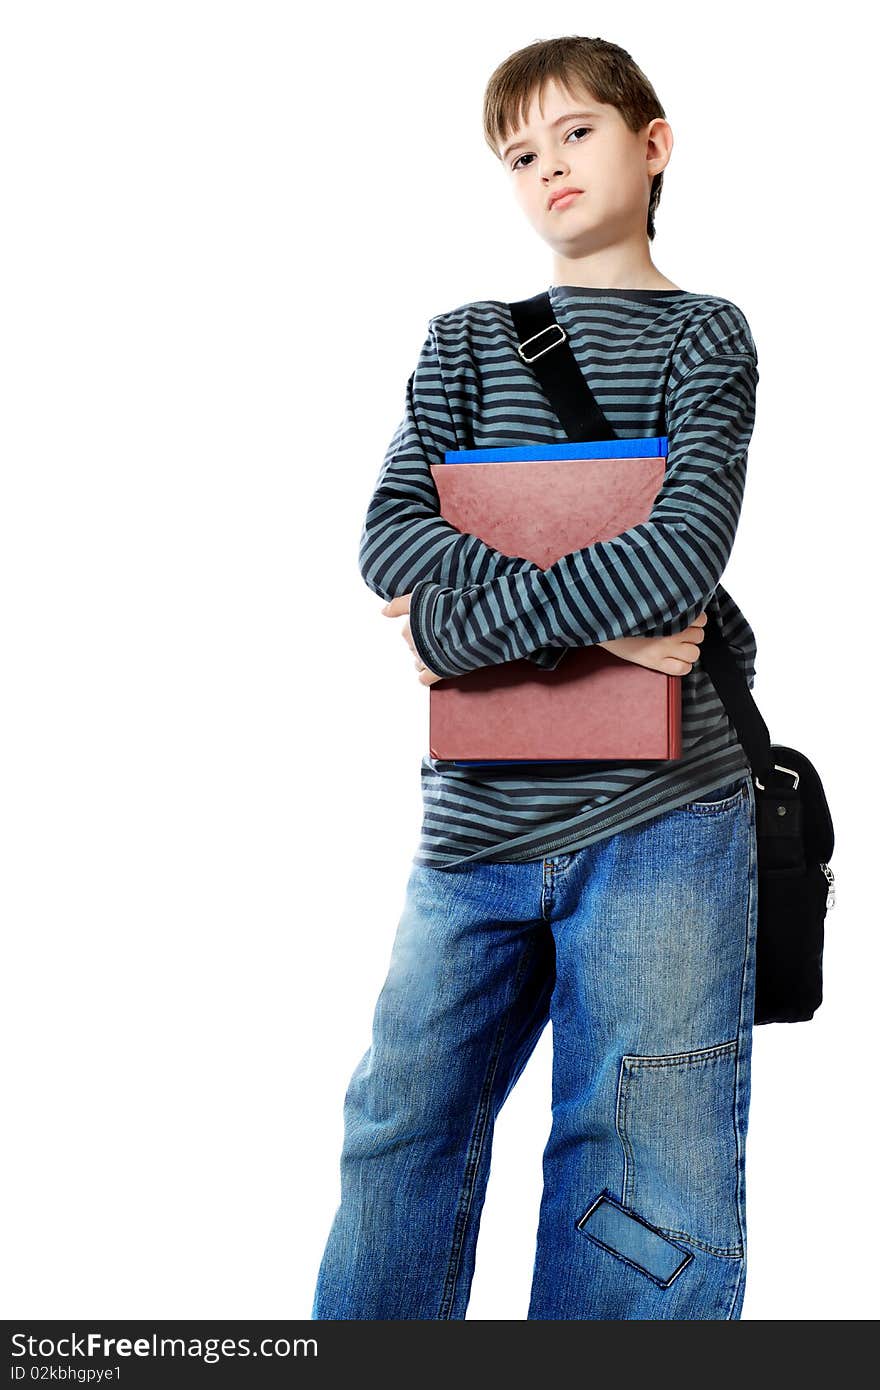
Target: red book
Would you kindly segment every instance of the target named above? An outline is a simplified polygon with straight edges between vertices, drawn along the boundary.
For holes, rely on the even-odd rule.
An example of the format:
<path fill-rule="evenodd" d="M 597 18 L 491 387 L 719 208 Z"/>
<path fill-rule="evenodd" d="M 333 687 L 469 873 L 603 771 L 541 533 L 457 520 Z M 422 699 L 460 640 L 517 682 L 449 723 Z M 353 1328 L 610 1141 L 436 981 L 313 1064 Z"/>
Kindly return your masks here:
<path fill-rule="evenodd" d="M 632 664 L 596 645 L 567 649 L 557 670 L 543 670 L 523 658 L 448 678 L 430 686 L 430 756 L 460 763 L 676 759 L 681 756 L 681 679 Z M 546 569 L 562 556 L 617 535 L 648 518 L 666 473 L 667 437 L 447 451 L 444 463 L 431 466 L 443 517 L 461 532 L 473 534 L 505 555 L 523 557 Z"/>

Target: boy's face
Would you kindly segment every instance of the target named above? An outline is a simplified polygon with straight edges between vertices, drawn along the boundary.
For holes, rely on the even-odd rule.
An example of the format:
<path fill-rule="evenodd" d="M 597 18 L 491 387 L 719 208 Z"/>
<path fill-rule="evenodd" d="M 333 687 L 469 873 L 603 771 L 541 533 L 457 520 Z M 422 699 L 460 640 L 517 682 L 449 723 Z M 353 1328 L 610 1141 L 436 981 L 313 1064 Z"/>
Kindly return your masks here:
<path fill-rule="evenodd" d="M 672 132 L 667 121 L 656 117 L 638 133 L 632 132 L 616 107 L 599 103 L 585 91 L 571 93 L 551 79 L 544 89 L 543 110 L 539 110 L 537 94 L 531 100 L 525 125 L 510 132 L 502 143 L 501 156 L 516 197 L 536 231 L 561 257 L 575 257 L 645 233 L 652 178 L 666 166 L 672 149 Z M 551 194 L 567 186 L 583 190 L 580 194 L 551 206 Z"/>

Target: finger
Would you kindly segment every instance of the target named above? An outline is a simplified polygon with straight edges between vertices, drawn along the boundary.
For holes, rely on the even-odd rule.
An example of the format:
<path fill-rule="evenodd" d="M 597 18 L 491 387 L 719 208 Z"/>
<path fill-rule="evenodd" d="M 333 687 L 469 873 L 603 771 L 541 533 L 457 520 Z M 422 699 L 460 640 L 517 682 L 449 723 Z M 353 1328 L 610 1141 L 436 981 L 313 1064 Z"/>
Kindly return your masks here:
<path fill-rule="evenodd" d="M 390 616 L 398 616 L 409 613 L 411 594 L 397 596 L 391 600 L 380 610 L 383 615 Z"/>

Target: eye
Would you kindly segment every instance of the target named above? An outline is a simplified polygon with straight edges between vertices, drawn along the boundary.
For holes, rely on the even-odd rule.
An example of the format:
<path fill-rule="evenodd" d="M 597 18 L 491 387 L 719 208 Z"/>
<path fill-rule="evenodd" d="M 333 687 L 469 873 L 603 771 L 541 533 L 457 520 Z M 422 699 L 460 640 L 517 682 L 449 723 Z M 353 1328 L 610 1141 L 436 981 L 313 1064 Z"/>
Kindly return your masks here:
<path fill-rule="evenodd" d="M 572 129 L 564 142 L 568 141 L 569 136 L 573 135 L 577 135 L 583 132 L 591 134 L 593 127 L 582 126 Z M 511 171 L 516 171 L 518 165 L 520 165 L 521 161 L 527 158 L 533 158 L 536 156 L 529 154 L 525 154 L 518 157 L 511 166 Z M 530 166 L 522 164 L 523 169 Z"/>

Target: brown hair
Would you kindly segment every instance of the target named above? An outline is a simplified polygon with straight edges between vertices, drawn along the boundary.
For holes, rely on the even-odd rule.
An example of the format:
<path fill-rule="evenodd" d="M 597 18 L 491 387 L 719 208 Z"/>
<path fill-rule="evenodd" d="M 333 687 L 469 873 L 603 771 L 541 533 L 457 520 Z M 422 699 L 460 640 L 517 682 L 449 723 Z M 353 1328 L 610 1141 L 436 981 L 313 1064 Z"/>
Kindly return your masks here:
<path fill-rule="evenodd" d="M 510 133 L 526 120 L 529 105 L 536 90 L 540 104 L 546 82 L 554 78 L 569 90 L 580 87 L 600 103 L 616 107 L 631 130 L 636 133 L 656 117 L 665 118 L 665 113 L 652 85 L 628 52 L 611 42 L 598 38 L 566 36 L 560 38 L 535 42 L 513 53 L 503 61 L 491 76 L 484 95 L 483 110 L 483 128 L 486 141 L 499 160 L 501 148 Z M 652 180 L 647 217 L 647 234 L 650 240 L 655 236 L 654 213 L 660 199 L 663 177 L 660 171 Z"/>

